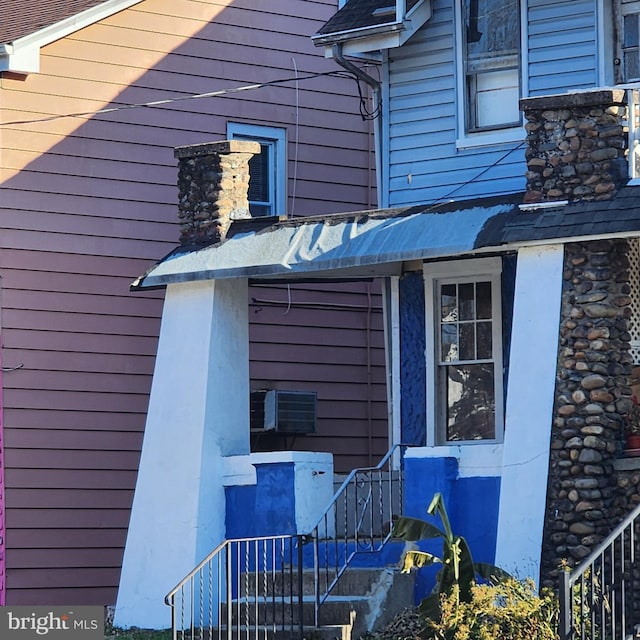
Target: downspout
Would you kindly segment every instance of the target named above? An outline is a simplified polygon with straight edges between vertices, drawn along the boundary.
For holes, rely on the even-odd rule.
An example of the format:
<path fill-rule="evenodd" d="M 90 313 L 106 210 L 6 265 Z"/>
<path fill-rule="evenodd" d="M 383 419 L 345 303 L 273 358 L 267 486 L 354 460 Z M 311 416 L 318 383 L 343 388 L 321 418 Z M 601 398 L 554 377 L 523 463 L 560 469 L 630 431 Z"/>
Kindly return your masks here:
<path fill-rule="evenodd" d="M 382 180 L 382 172 L 381 149 L 382 138 L 381 83 L 344 57 L 342 44 L 338 43 L 332 45 L 332 56 L 339 65 L 372 88 L 372 97 L 374 105 L 374 151 L 376 178 L 376 193 L 377 207 L 381 208 Z M 368 425 L 367 429 L 369 466 L 372 464 L 373 445 L 372 394 L 371 347 L 371 289 L 369 284 L 367 289 L 368 299 L 367 324 L 367 379 Z M 388 322 L 389 314 L 387 309 L 383 309 L 384 323 Z M 391 406 L 391 398 L 387 390 L 388 402 Z"/>
<path fill-rule="evenodd" d="M 332 44 L 332 56 L 339 65 L 372 88 L 372 96 L 377 114 L 374 120 L 374 148 L 376 179 L 376 196 L 379 209 L 381 205 L 382 183 L 381 145 L 382 137 L 382 121 L 381 112 L 379 108 L 381 104 L 381 82 L 376 79 L 365 72 L 343 56 L 343 45 L 339 43 Z"/>

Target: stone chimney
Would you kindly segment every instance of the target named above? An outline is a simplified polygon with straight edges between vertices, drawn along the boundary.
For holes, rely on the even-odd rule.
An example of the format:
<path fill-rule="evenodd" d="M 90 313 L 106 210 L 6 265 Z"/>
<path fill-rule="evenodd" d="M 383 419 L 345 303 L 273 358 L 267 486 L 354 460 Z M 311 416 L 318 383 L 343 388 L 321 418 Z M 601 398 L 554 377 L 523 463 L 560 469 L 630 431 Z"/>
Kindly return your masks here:
<path fill-rule="evenodd" d="M 527 144 L 526 157 L 527 162 L 525 203 L 609 199 L 627 181 L 627 163 L 626 158 L 627 136 L 626 121 L 627 117 L 626 92 L 620 89 L 605 89 L 522 99 L 519 104 L 526 117 Z"/>
<path fill-rule="evenodd" d="M 178 214 L 180 222 L 180 244 L 185 245 L 201 245 L 219 242 L 224 239 L 232 220 L 250 218 L 248 198 L 249 174 L 249 161 L 252 156 L 260 152 L 260 143 L 252 141 L 229 140 L 225 141 L 184 146 L 175 148 L 174 154 L 178 161 L 178 183 L 179 193 Z"/>

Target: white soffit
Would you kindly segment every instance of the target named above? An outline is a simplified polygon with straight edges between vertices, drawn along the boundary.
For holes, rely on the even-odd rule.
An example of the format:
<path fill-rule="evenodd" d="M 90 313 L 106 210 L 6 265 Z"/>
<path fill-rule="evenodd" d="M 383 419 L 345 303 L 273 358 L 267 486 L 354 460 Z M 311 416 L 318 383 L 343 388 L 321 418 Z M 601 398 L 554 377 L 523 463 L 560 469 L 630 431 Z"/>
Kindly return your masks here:
<path fill-rule="evenodd" d="M 26 74 L 39 72 L 40 49 L 44 46 L 130 7 L 145 0 L 108 0 L 100 4 L 9 43 L 0 44 L 0 72 L 5 71 Z"/>

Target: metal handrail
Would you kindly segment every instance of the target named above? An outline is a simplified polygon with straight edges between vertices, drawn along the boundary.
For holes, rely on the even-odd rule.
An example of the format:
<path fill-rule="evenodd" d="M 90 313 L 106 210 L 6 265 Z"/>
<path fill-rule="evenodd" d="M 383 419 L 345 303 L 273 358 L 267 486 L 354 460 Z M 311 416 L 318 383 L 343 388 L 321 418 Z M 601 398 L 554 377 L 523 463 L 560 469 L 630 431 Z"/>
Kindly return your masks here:
<path fill-rule="evenodd" d="M 302 538 L 299 534 L 227 539 L 219 545 L 166 595 L 165 602 L 171 609 L 172 639 L 179 640 L 202 638 L 231 640 L 243 636 L 246 640 L 273 637 L 283 631 L 302 640 L 304 619 L 303 602 L 303 583 Z"/>
<path fill-rule="evenodd" d="M 633 605 L 637 601 L 640 610 L 640 593 L 636 593 L 634 578 L 640 556 L 640 505 L 638 505 L 591 554 L 572 571 L 561 571 L 559 596 L 560 606 L 560 640 L 607 638 L 613 640 L 625 640 L 632 632 L 640 613 Z"/>
<path fill-rule="evenodd" d="M 403 495 L 402 471 L 395 468 L 395 455 L 407 446 L 399 444 L 393 446 L 376 466 L 354 469 L 343 482 L 311 531 L 303 535 L 282 535 L 230 539 L 222 542 L 179 582 L 165 597 L 165 603 L 171 607 L 172 640 L 219 637 L 228 640 L 239 637 L 240 631 L 247 640 L 253 635 L 257 640 L 259 627 L 261 638 L 285 629 L 303 638 L 303 548 L 313 543 L 314 607 L 313 624 L 318 627 L 320 607 L 358 553 L 380 551 L 391 536 L 392 520 L 401 510 Z M 321 560 L 321 546 L 325 556 Z"/>
<path fill-rule="evenodd" d="M 315 622 L 318 626 L 320 609 L 357 554 L 380 552 L 391 536 L 393 518 L 401 513 L 403 498 L 403 475 L 401 469 L 402 456 L 398 470 L 394 469 L 395 454 L 406 449 L 407 445 L 397 444 L 390 449 L 376 466 L 354 469 L 343 482 L 308 537 L 314 545 Z M 373 501 L 377 497 L 377 512 Z"/>

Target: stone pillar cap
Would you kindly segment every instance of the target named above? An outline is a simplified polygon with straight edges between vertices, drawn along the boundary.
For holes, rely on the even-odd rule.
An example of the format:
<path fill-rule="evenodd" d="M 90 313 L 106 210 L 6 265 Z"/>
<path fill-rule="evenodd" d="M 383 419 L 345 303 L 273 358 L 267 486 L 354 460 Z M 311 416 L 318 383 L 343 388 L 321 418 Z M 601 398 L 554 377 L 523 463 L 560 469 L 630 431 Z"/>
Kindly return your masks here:
<path fill-rule="evenodd" d="M 191 145 L 179 146 L 174 149 L 174 156 L 179 159 L 212 155 L 226 155 L 234 153 L 245 153 L 256 154 L 260 153 L 260 143 L 256 141 L 234 139 L 230 140 L 202 143 Z"/>

